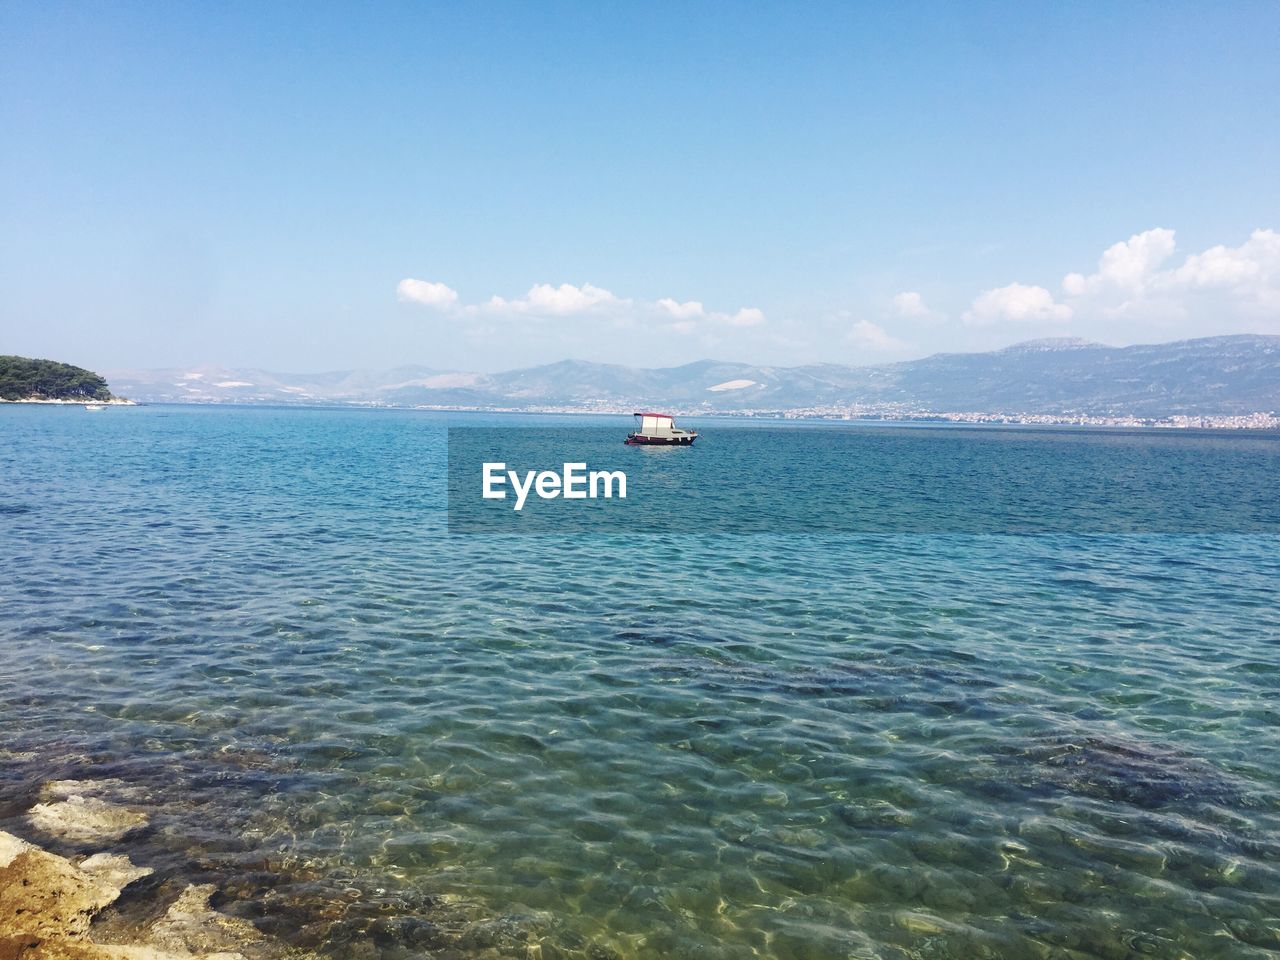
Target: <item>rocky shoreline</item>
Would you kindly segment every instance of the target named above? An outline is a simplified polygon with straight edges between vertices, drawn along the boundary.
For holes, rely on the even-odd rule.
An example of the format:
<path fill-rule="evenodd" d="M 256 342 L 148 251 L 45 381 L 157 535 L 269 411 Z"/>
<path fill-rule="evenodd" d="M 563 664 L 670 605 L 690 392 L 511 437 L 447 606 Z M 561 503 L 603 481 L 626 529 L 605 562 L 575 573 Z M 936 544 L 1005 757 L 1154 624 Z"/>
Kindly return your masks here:
<path fill-rule="evenodd" d="M 209 905 L 216 888 L 211 884 L 188 884 L 167 902 L 148 903 L 147 919 L 131 921 L 113 908 L 131 884 L 153 875 L 153 868 L 134 864 L 127 855 L 109 848 L 149 822 L 145 812 L 96 796 L 103 784 L 78 781 L 57 781 L 46 785 L 45 800 L 32 807 L 25 820 L 36 832 L 76 846 L 97 845 L 108 847 L 88 855 L 63 856 L 14 834 L 0 831 L 0 960 L 311 960 L 317 956 L 271 939 L 247 921 L 222 914 Z"/>
<path fill-rule="evenodd" d="M 27 780 L 27 788 L 0 790 L 0 960 L 358 960 L 400 960 L 428 956 L 449 960 L 619 960 L 616 951 L 566 931 L 554 916 L 521 908 L 496 912 L 456 896 L 417 889 L 393 867 L 326 866 L 310 856 L 283 853 L 263 859 L 250 849 L 264 837 L 221 803 L 243 804 L 247 798 L 223 793 L 215 810 L 181 766 L 163 768 L 164 789 L 108 765 L 81 779 Z M 42 754 L 0 751 L 0 775 L 6 760 L 48 771 L 90 773 L 82 761 L 61 767 Z M 228 770 L 222 767 L 208 775 L 225 788 Z M 275 839 L 288 844 L 287 831 Z"/>

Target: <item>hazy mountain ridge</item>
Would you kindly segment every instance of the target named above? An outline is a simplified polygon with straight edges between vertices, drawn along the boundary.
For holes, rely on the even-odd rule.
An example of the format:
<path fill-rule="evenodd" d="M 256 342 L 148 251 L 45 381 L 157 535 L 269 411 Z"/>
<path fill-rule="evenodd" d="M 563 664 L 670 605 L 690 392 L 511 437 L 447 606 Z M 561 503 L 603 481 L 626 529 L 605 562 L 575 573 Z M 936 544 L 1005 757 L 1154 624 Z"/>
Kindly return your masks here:
<path fill-rule="evenodd" d="M 704 360 L 675 367 L 649 369 L 571 360 L 490 375 L 410 365 L 383 371 L 349 370 L 310 374 L 285 374 L 253 369 L 206 368 L 108 372 L 108 380 L 116 393 L 149 402 L 352 403 L 380 405 L 530 409 L 664 406 L 685 411 L 724 412 L 858 406 L 866 408 L 1007 413 L 1165 416 L 1178 414 L 1221 415 L 1280 411 L 1280 336 L 1238 335 L 1118 348 L 1069 338 L 1031 341 L 993 352 L 935 355 L 918 360 L 867 366 L 828 364 L 782 367 Z"/>

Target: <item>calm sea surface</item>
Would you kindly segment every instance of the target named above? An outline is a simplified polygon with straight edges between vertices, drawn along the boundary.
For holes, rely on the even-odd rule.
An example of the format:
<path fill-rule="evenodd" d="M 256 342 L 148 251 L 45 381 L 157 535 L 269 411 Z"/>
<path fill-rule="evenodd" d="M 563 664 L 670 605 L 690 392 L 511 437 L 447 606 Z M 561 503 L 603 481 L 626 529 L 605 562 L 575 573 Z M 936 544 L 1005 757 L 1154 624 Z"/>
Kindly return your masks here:
<path fill-rule="evenodd" d="M 296 943 L 351 957 L 690 958 L 1265 958 L 1280 949 L 1280 538 L 1254 533 L 1006 536 L 855 534 L 449 536 L 445 506 L 447 425 L 610 425 L 600 419 L 452 416 L 407 412 L 148 407 L 104 411 L 17 407 L 0 411 L 0 826 L 39 839 L 22 818 L 48 779 L 108 780 L 102 794 L 149 810 L 150 826 L 124 843 L 134 860 L 159 867 L 122 905 L 140 914 L 188 881 L 216 882 L 222 907 Z M 1160 440 L 1203 455 L 1209 488 L 1280 486 L 1280 439 L 1186 434 Z M 842 431 L 835 454 L 858 466 L 858 442 L 884 428 L 833 425 L 771 432 L 769 450 L 800 458 L 816 431 Z M 1109 434 L 1079 462 L 1149 453 L 1150 435 Z M 750 426 L 705 422 L 707 448 L 751 443 Z M 1027 431 L 973 431 L 987 443 L 1026 442 Z"/>

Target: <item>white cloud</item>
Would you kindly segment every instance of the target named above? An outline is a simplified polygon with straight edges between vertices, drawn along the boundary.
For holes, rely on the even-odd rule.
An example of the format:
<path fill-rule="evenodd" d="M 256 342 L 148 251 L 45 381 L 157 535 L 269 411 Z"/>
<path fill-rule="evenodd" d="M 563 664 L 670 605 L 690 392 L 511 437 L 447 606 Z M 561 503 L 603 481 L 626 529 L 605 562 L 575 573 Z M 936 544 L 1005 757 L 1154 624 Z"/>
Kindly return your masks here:
<path fill-rule="evenodd" d="M 1089 276 L 1073 273 L 1064 277 L 1063 288 L 1080 312 L 1092 312 L 1104 317 L 1118 317 L 1155 322 L 1196 316 L 1249 323 L 1260 319 L 1275 327 L 1280 307 L 1280 233 L 1269 229 L 1255 229 L 1245 242 L 1233 248 L 1222 244 L 1188 255 L 1179 266 L 1164 267 L 1175 251 L 1175 232 L 1168 229 L 1152 229 L 1112 246 L 1102 255 L 1097 272 Z"/>
<path fill-rule="evenodd" d="M 708 312 L 701 301 L 691 300 L 682 302 L 668 296 L 652 301 L 623 298 L 606 289 L 587 283 L 581 285 L 537 283 L 522 297 L 509 300 L 497 294 L 478 304 L 458 305 L 458 293 L 444 284 L 406 278 L 397 285 L 398 299 L 419 303 L 442 311 L 458 309 L 468 317 L 488 317 L 495 320 L 504 316 L 527 316 L 533 318 L 601 317 L 621 329 L 639 324 L 660 325 L 664 329 L 683 334 L 701 331 L 705 334 L 712 328 L 748 328 L 762 325 L 766 318 L 760 308 L 744 307 L 734 312 Z"/>
<path fill-rule="evenodd" d="M 1015 283 L 981 292 L 960 318 L 970 328 L 1021 324 L 1029 335 L 1053 335 L 1054 327 L 1070 321 L 1077 332 L 1102 339 L 1132 342 L 1246 332 L 1280 334 L 1280 232 L 1267 228 L 1254 229 L 1239 245 L 1220 244 L 1188 253 L 1178 249 L 1174 229 L 1158 227 L 1138 232 L 1104 249 L 1091 272 L 1070 272 L 1063 276 L 1059 298 L 1043 286 Z M 933 312 L 917 291 L 903 291 L 891 299 L 891 314 L 913 324 Z M 876 333 L 869 328 L 858 328 L 849 337 L 874 343 Z M 995 328 L 987 339 L 1001 335 Z"/>
<path fill-rule="evenodd" d="M 457 292 L 442 283 L 407 278 L 400 281 L 397 287 L 397 295 L 401 301 L 418 303 L 436 309 L 448 309 L 455 304 L 458 298 Z"/>
<path fill-rule="evenodd" d="M 1110 289 L 1120 291 L 1130 296 L 1142 296 L 1154 272 L 1173 254 L 1175 246 L 1175 231 L 1163 228 L 1155 228 L 1132 236 L 1126 241 L 1118 242 L 1106 250 L 1099 260 L 1097 273 L 1087 276 L 1077 273 L 1069 273 L 1062 282 L 1064 292 L 1071 296 L 1080 296 Z"/>
<path fill-rule="evenodd" d="M 1006 322 L 1021 323 L 1065 322 L 1072 317 L 1072 307 L 1055 302 L 1051 293 L 1043 287 L 1023 284 L 1015 282 L 1004 287 L 985 291 L 974 300 L 970 309 L 963 314 L 964 323 L 975 326 L 983 326 Z"/>
<path fill-rule="evenodd" d="M 579 287 L 565 282 L 557 287 L 550 284 L 534 284 L 523 298 L 508 300 L 494 295 L 483 308 L 496 312 L 508 312 L 552 316 L 569 316 L 614 306 L 624 306 L 631 302 L 618 298 L 608 290 L 586 283 Z"/>
<path fill-rule="evenodd" d="M 879 325 L 873 322 L 863 319 L 856 322 L 851 326 L 847 336 L 849 340 L 862 347 L 872 350 L 893 350 L 900 349 L 906 346 L 904 342 L 892 336 Z"/>
<path fill-rule="evenodd" d="M 744 307 L 733 313 L 721 312 L 707 312 L 701 302 L 691 301 L 680 303 L 670 298 L 664 298 L 657 301 L 656 306 L 674 321 L 668 327 L 675 332 L 685 334 L 710 327 L 724 327 L 747 328 L 759 326 L 766 322 L 765 314 L 760 309 L 752 307 Z"/>
<path fill-rule="evenodd" d="M 941 319 L 941 314 L 929 308 L 925 303 L 920 293 L 913 291 L 904 291 L 893 297 L 892 304 L 893 310 L 900 317 L 907 319 L 924 319 L 928 320 Z"/>
<path fill-rule="evenodd" d="M 733 314 L 714 314 L 713 317 L 719 321 L 729 326 L 740 327 L 751 327 L 760 325 L 765 322 L 765 314 L 757 308 L 742 308 Z"/>
<path fill-rule="evenodd" d="M 1280 284 L 1280 233 L 1269 229 L 1256 229 L 1244 244 L 1234 248 L 1218 245 L 1198 254 L 1190 255 L 1182 266 L 1168 274 L 1168 283 L 1191 288 L 1231 288 L 1266 299 L 1274 299 Z"/>
<path fill-rule="evenodd" d="M 703 316 L 705 311 L 702 303 L 698 301 L 689 301 L 681 303 L 670 297 L 658 299 L 657 305 L 678 320 L 686 320 Z"/>

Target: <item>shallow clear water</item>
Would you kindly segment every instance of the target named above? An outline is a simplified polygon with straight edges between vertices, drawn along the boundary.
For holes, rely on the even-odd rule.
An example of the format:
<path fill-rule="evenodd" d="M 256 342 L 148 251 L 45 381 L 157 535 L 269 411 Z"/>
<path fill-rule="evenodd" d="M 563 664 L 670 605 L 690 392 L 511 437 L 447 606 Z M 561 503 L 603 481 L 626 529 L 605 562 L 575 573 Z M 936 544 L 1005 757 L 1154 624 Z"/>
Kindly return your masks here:
<path fill-rule="evenodd" d="M 224 891 L 223 906 L 297 942 L 355 956 L 670 957 L 1263 957 L 1280 948 L 1280 540 L 1273 536 L 710 536 L 448 537 L 444 531 L 445 416 L 394 412 L 152 407 L 108 410 L 0 409 L 0 827 L 29 832 L 20 817 L 49 778 L 118 779 L 120 797 L 153 810 L 151 828 L 130 840 L 135 858 L 162 867 L 133 908 L 163 884 L 210 878 Z M 453 418 L 453 423 L 525 423 L 529 418 Z"/>

